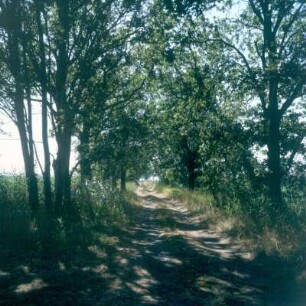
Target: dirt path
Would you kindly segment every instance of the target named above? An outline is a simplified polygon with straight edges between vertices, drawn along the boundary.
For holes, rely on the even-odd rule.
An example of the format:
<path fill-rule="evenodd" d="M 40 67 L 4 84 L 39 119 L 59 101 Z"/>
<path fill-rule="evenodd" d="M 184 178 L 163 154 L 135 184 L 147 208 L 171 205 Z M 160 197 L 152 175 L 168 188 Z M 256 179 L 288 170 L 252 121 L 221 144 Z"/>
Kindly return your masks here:
<path fill-rule="evenodd" d="M 171 200 L 160 194 L 138 190 L 138 195 L 141 199 L 143 204 L 138 216 L 138 226 L 131 232 L 131 236 L 127 237 L 128 247 L 122 248 L 123 252 L 135 254 L 127 260 L 123 254 L 121 262 L 132 270 L 133 280 L 126 284 L 132 293 L 130 305 L 167 305 L 171 306 L 196 305 L 231 306 L 248 305 L 303 306 L 305 306 L 306 295 L 300 297 L 301 291 L 293 291 L 293 284 L 287 280 L 288 276 L 282 269 L 280 263 L 272 259 L 271 261 L 261 258 L 254 259 L 251 254 L 247 252 L 221 233 L 217 233 L 211 230 L 188 212 L 180 202 Z M 127 302 L 129 295 L 124 296 Z M 137 300 L 132 301 L 137 295 Z"/>
<path fill-rule="evenodd" d="M 295 290 L 295 284 L 289 281 L 284 268 L 279 261 L 260 257 L 254 258 L 223 234 L 214 231 L 194 217 L 184 208 L 183 204 L 151 191 L 138 190 L 138 195 L 141 205 L 137 208 L 135 226 L 112 233 L 97 231 L 100 235 L 93 239 L 83 248 L 72 248 L 63 254 L 56 254 L 52 260 L 41 258 L 34 254 L 26 256 L 20 253 L 20 258 L 12 251 L 15 257 L 0 252 L 0 305 L 50 305 L 54 306 L 59 305 L 104 305 L 125 306 L 150 305 L 185 306 L 250 306 L 254 305 L 275 306 L 306 306 L 306 290 Z"/>

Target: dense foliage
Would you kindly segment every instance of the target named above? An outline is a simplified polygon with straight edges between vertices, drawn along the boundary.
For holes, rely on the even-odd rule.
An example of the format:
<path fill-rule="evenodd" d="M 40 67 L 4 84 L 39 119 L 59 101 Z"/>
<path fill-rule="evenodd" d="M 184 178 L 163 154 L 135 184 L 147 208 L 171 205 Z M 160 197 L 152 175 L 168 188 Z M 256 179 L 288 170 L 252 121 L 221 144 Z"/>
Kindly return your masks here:
<path fill-rule="evenodd" d="M 45 211 L 48 218 L 59 217 L 76 205 L 71 193 L 71 175 L 80 176 L 83 185 L 103 183 L 116 189 L 118 180 L 124 192 L 127 180 L 137 180 L 142 176 L 158 175 L 164 183 L 206 191 L 213 196 L 215 205 L 222 207 L 232 207 L 264 226 L 287 224 L 301 226 L 306 213 L 304 202 L 305 192 L 305 129 L 306 47 L 305 40 L 306 8 L 304 1 L 261 0 L 237 1 L 101 1 L 95 0 L 79 1 L 1 0 L 0 5 L 0 68 L 1 72 L 0 93 L 0 109 L 15 122 L 19 132 L 24 160 L 28 201 L 32 217 L 36 218 L 40 211 Z M 45 157 L 40 162 L 44 193 L 40 193 L 33 135 L 33 102 L 41 104 L 42 139 Z M 77 138 L 78 164 L 71 170 L 70 160 L 73 136 Z M 50 154 L 49 137 L 56 138 L 58 150 L 55 159 Z"/>

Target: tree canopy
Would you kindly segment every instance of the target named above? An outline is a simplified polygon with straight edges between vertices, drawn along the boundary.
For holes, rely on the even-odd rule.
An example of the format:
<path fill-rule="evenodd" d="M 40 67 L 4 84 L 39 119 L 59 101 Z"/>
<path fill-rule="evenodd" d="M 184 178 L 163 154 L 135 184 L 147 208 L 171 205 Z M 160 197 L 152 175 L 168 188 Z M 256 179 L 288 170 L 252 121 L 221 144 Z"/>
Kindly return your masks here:
<path fill-rule="evenodd" d="M 38 190 L 36 162 L 39 158 L 44 185 L 44 206 L 50 214 L 60 214 L 71 205 L 71 174 L 80 175 L 83 185 L 88 180 L 111 180 L 115 189 L 120 178 L 123 191 L 127 180 L 154 174 L 169 184 L 186 186 L 192 189 L 205 189 L 212 193 L 218 205 L 237 201 L 242 209 L 257 216 L 263 210 L 269 213 L 271 220 L 292 210 L 290 191 L 298 189 L 301 195 L 301 185 L 305 180 L 305 94 L 306 74 L 305 49 L 306 3 L 300 0 L 250 0 L 242 3 L 238 1 L 132 1 L 119 0 L 101 1 L 73 1 L 8 0 L 0 2 L 0 56 L 1 60 L 0 109 L 17 125 L 21 141 L 28 187 L 29 202 L 34 213 L 41 206 Z M 33 108 L 33 101 L 40 102 L 44 158 L 35 155 Z M 70 161 L 73 137 L 77 138 L 78 163 L 72 171 Z M 54 137 L 57 144 L 57 154 L 55 158 L 50 155 L 49 138 Z"/>

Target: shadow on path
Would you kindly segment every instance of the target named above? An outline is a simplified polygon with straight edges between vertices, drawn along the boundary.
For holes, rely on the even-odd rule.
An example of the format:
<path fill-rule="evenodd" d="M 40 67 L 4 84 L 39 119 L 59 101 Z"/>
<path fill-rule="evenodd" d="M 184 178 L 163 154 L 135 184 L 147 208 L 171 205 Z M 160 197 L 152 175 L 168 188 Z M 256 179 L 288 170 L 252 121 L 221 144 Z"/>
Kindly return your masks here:
<path fill-rule="evenodd" d="M 293 291 L 294 285 L 281 262 L 274 258 L 261 257 L 253 258 L 239 246 L 220 233 L 213 232 L 206 224 L 201 224 L 190 215 L 179 202 L 172 201 L 160 195 L 151 193 L 139 193 L 139 197 L 143 205 L 137 209 L 137 224 L 128 230 L 121 230 L 96 229 L 103 234 L 91 238 L 91 233 L 84 233 L 84 245 L 74 245 L 63 252 L 51 254 L 47 259 L 26 251 L 16 256 L 13 250 L 0 250 L 0 305 L 150 305 L 189 306 L 203 305 L 220 306 L 258 305 L 285 306 L 305 306 L 304 290 Z"/>

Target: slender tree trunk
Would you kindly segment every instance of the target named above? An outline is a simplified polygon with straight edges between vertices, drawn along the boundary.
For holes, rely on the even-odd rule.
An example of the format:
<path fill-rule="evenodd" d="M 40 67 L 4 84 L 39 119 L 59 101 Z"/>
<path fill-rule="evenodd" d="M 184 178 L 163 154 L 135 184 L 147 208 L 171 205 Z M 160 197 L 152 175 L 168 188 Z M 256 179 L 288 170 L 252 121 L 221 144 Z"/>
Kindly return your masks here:
<path fill-rule="evenodd" d="M 16 22 L 16 29 L 8 31 L 8 39 L 9 61 L 9 67 L 15 81 L 15 88 L 14 107 L 16 114 L 18 132 L 20 137 L 23 157 L 24 161 L 27 184 L 29 203 L 31 210 L 35 213 L 37 213 L 39 206 L 38 187 L 36 173 L 35 175 L 34 156 L 33 151 L 31 151 L 31 146 L 33 146 L 31 127 L 29 133 L 32 143 L 30 143 L 27 132 L 26 113 L 24 103 L 24 91 L 22 79 L 22 70 L 20 49 L 19 42 L 19 33 L 21 32 L 20 17 L 20 5 L 17 0 L 12 6 L 14 16 L 11 18 L 15 18 Z M 28 111 L 31 112 L 31 107 Z"/>
<path fill-rule="evenodd" d="M 41 20 L 41 11 L 44 9 L 39 6 L 39 2 L 36 2 L 36 16 L 39 38 L 40 70 L 39 72 L 41 89 L 42 99 L 42 137 L 44 153 L 44 171 L 43 176 L 44 184 L 45 206 L 48 213 L 52 213 L 53 208 L 52 199 L 51 174 L 50 166 L 51 167 L 49 144 L 48 139 L 48 114 L 47 91 L 47 86 L 46 63 L 46 56 L 44 42 L 43 32 Z"/>
<path fill-rule="evenodd" d="M 54 169 L 55 173 L 55 212 L 58 216 L 62 213 L 62 209 L 65 205 L 65 207 L 69 207 L 71 200 L 71 193 L 70 189 L 71 185 L 71 179 L 69 169 L 70 164 L 71 142 L 72 132 L 68 130 L 63 133 L 57 140 L 58 146 L 58 151 Z"/>
<path fill-rule="evenodd" d="M 27 113 L 27 121 L 23 124 L 25 124 L 26 133 L 28 136 L 27 142 L 28 144 L 28 149 L 25 149 L 26 155 L 26 171 L 27 175 L 26 175 L 28 183 L 29 202 L 31 206 L 33 211 L 37 211 L 39 206 L 38 183 L 35 171 L 34 143 L 33 136 L 33 131 L 32 110 L 31 91 L 29 81 L 29 76 L 28 72 L 27 63 L 26 49 L 24 44 L 23 49 L 24 73 L 24 82 L 26 89 L 27 111 L 24 113 Z M 20 97 L 20 104 L 21 102 L 21 95 Z"/>
<path fill-rule="evenodd" d="M 38 184 L 37 177 L 35 172 L 34 159 L 34 145 L 32 129 L 32 110 L 30 94 L 29 89 L 27 89 L 28 113 L 28 122 L 27 126 L 28 134 L 28 152 L 26 148 L 24 148 L 24 149 L 26 157 L 23 158 L 27 159 L 25 163 L 28 164 L 25 167 L 26 171 L 26 175 L 28 187 L 29 200 L 30 206 L 31 206 L 33 211 L 37 212 L 39 207 Z M 24 134 L 24 132 L 21 133 Z"/>
<path fill-rule="evenodd" d="M 197 176 L 196 170 L 197 162 L 197 153 L 192 151 L 188 148 L 187 157 L 187 161 L 188 179 L 188 187 L 190 190 L 194 190 Z"/>
<path fill-rule="evenodd" d="M 194 190 L 195 186 L 196 177 L 196 173 L 195 173 L 194 169 L 190 169 L 188 172 L 188 187 L 190 190 Z"/>
<path fill-rule="evenodd" d="M 281 116 L 278 103 L 278 85 L 279 87 L 277 69 L 278 65 L 276 45 L 276 38 L 272 28 L 272 16 L 267 2 L 264 6 L 264 13 L 265 17 L 264 22 L 264 43 L 267 49 L 268 59 L 267 75 L 268 77 L 268 116 L 267 120 L 268 126 L 268 138 L 267 142 L 268 152 L 268 166 L 269 170 L 268 177 L 268 183 L 269 193 L 272 204 L 272 215 L 275 219 L 275 213 L 281 212 L 283 208 L 282 194 L 281 189 L 282 173 L 280 143 L 280 134 Z"/>
<path fill-rule="evenodd" d="M 57 124 L 56 136 L 58 147 L 57 158 L 54 165 L 55 175 L 55 210 L 56 214 L 61 214 L 63 206 L 67 209 L 71 203 L 71 194 L 70 189 L 71 181 L 69 169 L 70 164 L 71 142 L 74 124 L 74 114 L 71 106 L 68 100 L 66 86 L 69 64 L 69 58 L 68 54 L 69 50 L 69 36 L 70 22 L 69 9 L 70 1 L 68 0 L 64 1 L 56 0 L 56 4 L 58 12 L 59 25 L 58 30 L 58 42 L 57 40 L 58 55 L 56 59 L 57 63 L 57 67 L 55 85 L 55 94 L 54 99 L 57 107 L 58 117 L 56 118 Z"/>
<path fill-rule="evenodd" d="M 194 151 L 189 148 L 188 143 L 187 136 L 183 137 L 181 143 L 181 147 L 184 153 L 183 161 L 185 166 L 187 169 L 187 181 L 188 187 L 190 190 L 194 190 L 196 181 L 197 173 L 196 174 L 197 156 L 197 152 Z"/>
<path fill-rule="evenodd" d="M 282 172 L 280 154 L 280 119 L 277 112 L 276 113 L 272 112 L 270 115 L 269 125 L 268 140 L 268 169 L 269 167 L 268 182 L 269 192 L 274 212 L 282 209 L 282 194 L 281 190 Z"/>
<path fill-rule="evenodd" d="M 121 167 L 120 180 L 120 188 L 121 192 L 125 192 L 126 190 L 126 170 L 124 166 Z"/>
<path fill-rule="evenodd" d="M 24 110 L 23 91 L 18 81 L 16 81 L 16 87 L 15 108 L 17 120 L 17 126 L 21 142 L 22 152 L 24 161 L 26 178 L 27 182 L 28 195 L 29 199 L 29 204 L 33 212 L 37 212 L 39 208 L 39 204 L 38 189 L 37 179 L 34 168 L 34 164 L 33 159 L 30 154 L 29 148 L 30 144 L 27 136 Z"/>
<path fill-rule="evenodd" d="M 91 180 L 92 176 L 91 165 L 90 159 L 88 158 L 89 150 L 90 132 L 88 127 L 84 124 L 83 129 L 80 134 L 80 146 L 79 148 L 81 161 L 80 159 L 80 167 L 81 181 L 84 182 L 87 180 Z"/>
<path fill-rule="evenodd" d="M 117 178 L 115 172 L 116 171 L 114 171 L 111 177 L 112 184 L 112 188 L 114 191 L 117 187 Z"/>

